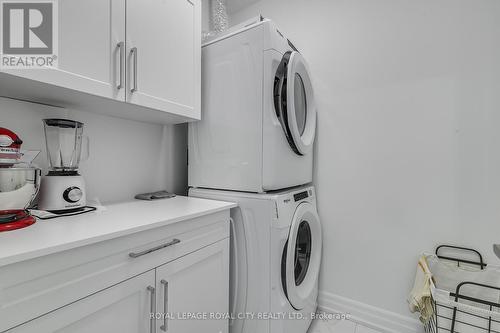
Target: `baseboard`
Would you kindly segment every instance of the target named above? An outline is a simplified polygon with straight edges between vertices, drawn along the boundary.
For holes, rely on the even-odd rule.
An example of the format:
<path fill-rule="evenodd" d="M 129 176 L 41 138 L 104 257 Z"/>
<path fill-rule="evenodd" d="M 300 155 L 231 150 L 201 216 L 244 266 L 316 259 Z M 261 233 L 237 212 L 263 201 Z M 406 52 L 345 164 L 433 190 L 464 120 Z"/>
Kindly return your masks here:
<path fill-rule="evenodd" d="M 421 323 L 416 319 L 385 310 L 350 299 L 323 291 L 320 291 L 318 299 L 319 306 L 319 310 L 329 313 L 344 313 L 350 315 L 350 320 L 361 324 L 383 333 L 419 333 L 423 332 Z"/>

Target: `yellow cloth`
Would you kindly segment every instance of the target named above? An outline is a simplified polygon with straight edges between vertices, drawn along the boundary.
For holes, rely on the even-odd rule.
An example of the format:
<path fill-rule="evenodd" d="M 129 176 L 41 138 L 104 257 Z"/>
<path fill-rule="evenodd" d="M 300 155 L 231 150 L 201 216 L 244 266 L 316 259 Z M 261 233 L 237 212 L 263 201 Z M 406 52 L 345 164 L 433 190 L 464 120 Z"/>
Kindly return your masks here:
<path fill-rule="evenodd" d="M 425 324 L 427 324 L 434 314 L 434 309 L 431 292 L 431 288 L 432 274 L 429 269 L 427 262 L 426 257 L 422 256 L 418 263 L 414 286 L 408 297 L 409 308 L 412 313 L 416 312 L 420 312 L 420 320 Z"/>

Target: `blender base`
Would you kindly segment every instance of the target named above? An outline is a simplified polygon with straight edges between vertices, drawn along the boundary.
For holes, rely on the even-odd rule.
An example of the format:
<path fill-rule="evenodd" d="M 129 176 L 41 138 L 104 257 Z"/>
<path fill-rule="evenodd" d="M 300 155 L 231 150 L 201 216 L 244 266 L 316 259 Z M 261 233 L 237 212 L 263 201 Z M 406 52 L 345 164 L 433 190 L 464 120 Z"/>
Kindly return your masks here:
<path fill-rule="evenodd" d="M 82 208 L 86 206 L 86 194 L 84 178 L 80 175 L 76 174 L 60 175 L 56 175 L 49 173 L 49 175 L 42 177 L 38 203 L 38 207 L 40 210 L 52 212 L 65 212 L 74 211 Z"/>

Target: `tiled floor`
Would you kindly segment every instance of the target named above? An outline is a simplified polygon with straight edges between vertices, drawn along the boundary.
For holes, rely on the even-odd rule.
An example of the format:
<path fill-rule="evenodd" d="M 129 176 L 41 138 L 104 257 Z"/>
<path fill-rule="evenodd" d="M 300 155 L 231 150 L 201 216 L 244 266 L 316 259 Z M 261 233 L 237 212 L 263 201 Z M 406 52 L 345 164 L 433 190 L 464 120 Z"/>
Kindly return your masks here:
<path fill-rule="evenodd" d="M 353 322 L 349 320 L 315 320 L 312 324 L 308 332 L 309 333 L 380 333 L 372 329 Z"/>

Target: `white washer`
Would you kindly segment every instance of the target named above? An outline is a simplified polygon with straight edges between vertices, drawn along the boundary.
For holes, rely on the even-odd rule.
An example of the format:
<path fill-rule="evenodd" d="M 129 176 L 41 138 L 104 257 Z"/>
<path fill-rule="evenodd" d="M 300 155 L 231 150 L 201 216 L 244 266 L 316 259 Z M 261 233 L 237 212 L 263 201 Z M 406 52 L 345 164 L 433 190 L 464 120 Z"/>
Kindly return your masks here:
<path fill-rule="evenodd" d="M 202 121 L 189 124 L 189 186 L 255 192 L 266 192 L 306 184 L 312 182 L 313 150 L 316 127 L 316 107 L 308 67 L 303 57 L 269 19 L 258 20 L 202 46 Z"/>
<path fill-rule="evenodd" d="M 321 226 L 317 212 L 314 187 L 308 186 L 267 194 L 257 194 L 204 189 L 190 189 L 190 196 L 238 203 L 238 207 L 231 210 L 232 224 L 231 250 L 230 305 L 234 320 L 230 320 L 230 333 L 306 333 L 311 321 L 311 316 L 317 308 L 318 278 L 321 258 L 322 240 Z M 263 315 L 274 316 L 272 319 Z"/>

